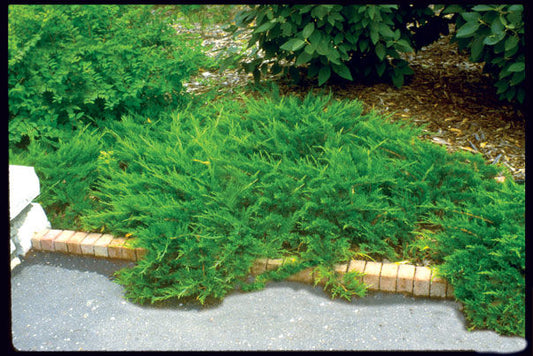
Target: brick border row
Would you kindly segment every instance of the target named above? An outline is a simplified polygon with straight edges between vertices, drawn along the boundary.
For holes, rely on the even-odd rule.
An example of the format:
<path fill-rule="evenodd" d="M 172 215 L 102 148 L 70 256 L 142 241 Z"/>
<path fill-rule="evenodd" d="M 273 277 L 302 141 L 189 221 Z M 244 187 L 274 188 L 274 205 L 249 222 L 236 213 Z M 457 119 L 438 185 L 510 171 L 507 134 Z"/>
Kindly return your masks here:
<path fill-rule="evenodd" d="M 430 268 L 405 264 L 352 260 L 348 263 L 335 266 L 335 270 L 341 274 L 354 271 L 359 272 L 361 281 L 367 285 L 369 290 L 387 292 L 400 293 L 422 297 L 439 298 L 454 298 L 453 287 L 444 279 L 436 275 Z M 135 261 L 141 260 L 146 253 L 145 249 L 132 247 L 131 242 L 134 238 L 117 237 L 107 234 L 80 232 L 69 230 L 45 229 L 34 234 L 31 241 L 33 250 L 46 251 L 105 258 Z M 278 268 L 284 264 L 293 262 L 292 258 L 276 259 L 259 258 L 254 263 L 250 272 L 254 275 Z M 305 283 L 313 283 L 315 276 L 312 268 L 308 268 L 288 277 L 287 280 Z"/>

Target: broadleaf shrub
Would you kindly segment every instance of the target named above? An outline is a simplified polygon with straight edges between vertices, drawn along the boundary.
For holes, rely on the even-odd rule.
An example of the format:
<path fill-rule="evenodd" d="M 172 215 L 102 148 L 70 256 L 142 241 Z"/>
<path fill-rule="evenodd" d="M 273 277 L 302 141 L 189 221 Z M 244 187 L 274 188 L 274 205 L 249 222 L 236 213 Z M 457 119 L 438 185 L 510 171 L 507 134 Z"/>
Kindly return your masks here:
<path fill-rule="evenodd" d="M 317 78 L 319 86 L 334 77 L 360 81 L 381 78 L 392 81 L 395 86 L 399 87 L 403 85 L 405 77 L 413 73 L 406 61 L 400 58 L 400 52 L 413 52 L 413 37 L 417 46 L 426 45 L 439 38 L 440 32 L 447 32 L 447 25 L 443 26 L 441 21 L 427 5 L 256 5 L 242 11 L 236 16 L 236 24 L 229 30 L 237 33 L 252 26 L 253 31 L 248 46 L 257 44 L 260 52 L 253 53 L 252 60 L 240 58 L 245 70 L 253 74 L 256 79 L 269 70 L 274 74 L 281 72 L 289 73 L 297 80 L 299 76 L 299 68 L 306 67 L 308 77 Z"/>
<path fill-rule="evenodd" d="M 524 102 L 525 94 L 525 42 L 523 4 L 505 4 L 503 5 L 451 5 L 444 9 L 443 13 L 455 14 L 456 22 L 456 31 L 453 38 L 458 44 L 460 49 L 469 51 L 471 62 L 485 63 L 483 68 L 484 72 L 489 73 L 495 81 L 496 92 L 501 100 Z"/>
<path fill-rule="evenodd" d="M 208 60 L 202 54 L 200 40 L 176 35 L 162 9 L 158 12 L 152 11 L 153 6 L 125 5 L 11 5 L 8 9 L 8 65 L 9 139 L 10 145 L 26 145 L 35 138 L 51 139 L 57 141 L 58 137 L 67 137 L 73 128 L 90 123 L 95 124 L 118 119 L 125 114 L 134 113 L 148 117 L 154 117 L 181 104 L 184 98 L 182 83 L 192 72 Z"/>
<path fill-rule="evenodd" d="M 237 286 L 247 290 L 261 288 L 270 280 L 280 279 L 311 266 L 333 296 L 351 297 L 364 294 L 364 286 L 338 278 L 332 266 L 358 256 L 398 261 L 408 259 L 419 263 L 425 256 L 442 263 L 441 270 L 457 291 L 458 298 L 469 306 L 466 310 L 475 327 L 491 327 L 499 332 L 520 334 L 523 330 L 522 310 L 524 301 L 523 279 L 523 189 L 510 181 L 502 185 L 493 179 L 502 168 L 486 164 L 481 155 L 464 152 L 448 153 L 445 148 L 419 138 L 423 129 L 406 124 L 393 123 L 373 113 L 364 115 L 358 101 L 335 101 L 330 97 L 280 98 L 275 95 L 268 100 L 244 99 L 244 106 L 237 101 L 219 102 L 209 106 L 175 113 L 171 122 L 158 129 L 156 125 L 131 121 L 121 132 L 110 131 L 116 141 L 112 152 L 100 157 L 97 188 L 93 191 L 102 206 L 82 219 L 86 229 L 122 235 L 133 234 L 137 245 L 148 250 L 148 254 L 135 267 L 118 272 L 118 282 L 124 285 L 128 297 L 137 302 L 153 302 L 174 298 L 195 298 L 204 303 L 211 298 L 220 299 Z M 279 258 L 292 255 L 296 262 L 284 266 L 281 270 L 265 272 L 252 281 L 246 280 L 252 263 L 258 257 Z M 500 312 L 518 308 L 505 317 L 498 317 L 491 309 L 491 301 L 497 301 Z M 511 275 L 514 285 L 502 287 L 497 281 Z M 485 293 L 482 301 L 469 299 L 476 290 Z M 477 241 L 466 241 L 476 235 Z"/>

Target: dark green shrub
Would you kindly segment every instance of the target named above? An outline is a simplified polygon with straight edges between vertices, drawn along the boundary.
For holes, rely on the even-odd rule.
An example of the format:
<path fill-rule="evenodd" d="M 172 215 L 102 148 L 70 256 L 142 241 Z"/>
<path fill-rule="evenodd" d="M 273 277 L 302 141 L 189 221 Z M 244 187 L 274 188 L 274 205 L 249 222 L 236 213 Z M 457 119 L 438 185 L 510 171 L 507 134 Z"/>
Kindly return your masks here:
<path fill-rule="evenodd" d="M 81 229 L 80 218 L 90 210 L 96 209 L 98 204 L 91 192 L 96 187 L 98 158 L 104 146 L 102 134 L 88 128 L 82 128 L 68 138 L 59 139 L 57 150 L 50 149 L 38 141 L 31 142 L 26 151 L 18 153 L 10 152 L 10 164 L 17 164 L 33 166 L 40 180 L 40 194 L 38 200 L 45 210 L 53 228 L 62 229 Z"/>
<path fill-rule="evenodd" d="M 364 286 L 339 280 L 332 270 L 333 265 L 357 256 L 419 261 L 425 256 L 442 263 L 441 272 L 450 279 L 475 328 L 488 327 L 504 333 L 522 333 L 523 287 L 524 191 L 511 183 L 501 185 L 493 179 L 500 168 L 486 164 L 482 157 L 468 152 L 447 153 L 444 148 L 418 138 L 423 129 L 391 122 L 373 114 L 363 115 L 359 102 L 336 102 L 329 98 L 308 96 L 303 102 L 292 97 L 261 100 L 245 99 L 245 106 L 237 102 L 220 102 L 211 106 L 175 114 L 171 123 L 159 129 L 157 125 L 130 121 L 116 133 L 114 151 L 100 157 L 99 181 L 94 194 L 102 205 L 83 219 L 86 229 L 103 230 L 119 235 L 133 234 L 139 246 L 148 249 L 148 255 L 133 268 L 121 270 L 117 280 L 126 287 L 127 296 L 138 302 L 155 301 L 171 298 L 196 298 L 203 303 L 209 298 L 220 299 L 237 285 L 246 290 L 262 287 L 269 280 L 283 278 L 304 268 L 312 267 L 326 279 L 326 287 L 332 294 L 347 297 L 364 294 Z M 247 276 L 253 260 L 259 257 L 279 258 L 288 255 L 296 257 L 296 262 L 278 271 L 265 272 L 250 283 Z M 471 299 L 475 291 L 482 291 L 481 299 Z M 508 278 L 514 282 L 504 286 L 499 281 Z M 509 320 L 516 320 L 514 330 Z"/>
<path fill-rule="evenodd" d="M 26 144 L 34 138 L 51 138 L 55 140 L 62 135 L 61 129 L 65 129 L 67 133 L 80 123 L 99 123 L 118 119 L 122 115 L 131 112 L 148 117 L 155 117 L 166 110 L 173 109 L 183 101 L 182 82 L 205 61 L 198 40 L 178 36 L 169 25 L 169 18 L 151 10 L 153 6 L 121 5 L 11 5 L 8 9 L 9 30 L 8 49 L 9 144 Z"/>
<path fill-rule="evenodd" d="M 433 10 L 426 6 L 400 5 L 262 5 L 250 7 L 236 15 L 236 25 L 230 29 L 236 33 L 238 28 L 247 28 L 251 25 L 254 30 L 248 46 L 257 43 L 260 50 L 255 59 L 243 63 L 245 69 L 257 78 L 269 70 L 274 74 L 281 72 L 290 73 L 295 79 L 299 77 L 298 67 L 307 66 L 307 75 L 312 78 L 317 77 L 319 86 L 335 76 L 350 80 L 366 80 L 380 78 L 390 80 L 399 88 L 404 82 L 404 77 L 413 73 L 406 61 L 400 58 L 400 52 L 413 52 L 412 37 L 418 32 L 418 46 L 425 45 L 437 39 L 440 32 L 448 29 L 429 22 L 434 16 Z M 427 24 L 433 31 L 427 31 Z"/>
<path fill-rule="evenodd" d="M 525 78 L 525 43 L 523 5 L 501 5 L 449 6 L 442 12 L 456 14 L 456 31 L 453 38 L 458 44 L 460 49 L 469 51 L 471 62 L 485 62 L 483 70 L 495 79 L 496 92 L 502 100 L 524 102 L 525 94 L 524 82 Z"/>

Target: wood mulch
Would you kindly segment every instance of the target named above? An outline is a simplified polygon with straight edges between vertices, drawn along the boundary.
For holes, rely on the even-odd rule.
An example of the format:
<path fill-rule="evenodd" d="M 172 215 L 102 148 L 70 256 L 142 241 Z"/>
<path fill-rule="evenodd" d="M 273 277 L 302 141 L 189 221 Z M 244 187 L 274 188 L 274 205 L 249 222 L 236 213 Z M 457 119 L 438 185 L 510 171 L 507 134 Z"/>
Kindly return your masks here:
<path fill-rule="evenodd" d="M 490 78 L 482 72 L 482 65 L 468 62 L 468 56 L 459 52 L 456 44 L 450 42 L 450 36 L 443 36 L 436 42 L 423 48 L 419 52 L 405 55 L 414 73 L 404 86 L 399 89 L 387 83 L 366 84 L 354 83 L 330 84 L 320 89 L 315 82 L 308 81 L 295 85 L 283 78 L 269 77 L 264 79 L 276 81 L 282 95 L 290 94 L 303 96 L 310 92 L 331 91 L 334 97 L 340 99 L 361 100 L 366 110 L 372 109 L 389 116 L 394 120 L 409 120 L 420 125 L 426 125 L 426 130 L 432 133 L 427 137 L 436 143 L 446 146 L 450 151 L 463 150 L 481 153 L 489 163 L 500 164 L 507 167 L 516 181 L 523 182 L 525 178 L 525 117 L 521 107 L 503 101 L 499 101 Z M 204 71 L 187 83 L 188 91 L 195 93 L 205 92 L 214 86 L 218 87 L 221 94 L 237 91 L 243 91 L 253 95 L 253 87 L 249 85 L 253 78 L 248 74 L 229 69 L 224 71 Z M 202 28 L 201 33 L 205 46 L 211 46 L 211 52 L 214 56 L 232 46 L 243 48 L 246 46 L 246 36 L 233 39 L 219 27 L 215 26 L 208 29 Z M 187 32 L 196 31 L 189 28 Z"/>

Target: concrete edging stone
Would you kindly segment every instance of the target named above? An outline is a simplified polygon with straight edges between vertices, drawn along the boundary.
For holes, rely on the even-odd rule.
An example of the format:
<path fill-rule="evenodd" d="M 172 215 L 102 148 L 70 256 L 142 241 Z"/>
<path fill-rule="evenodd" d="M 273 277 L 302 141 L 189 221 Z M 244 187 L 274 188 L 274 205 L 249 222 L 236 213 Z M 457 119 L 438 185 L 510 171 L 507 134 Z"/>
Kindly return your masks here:
<path fill-rule="evenodd" d="M 433 270 L 427 267 L 417 266 L 406 264 L 352 260 L 348 263 L 336 266 L 336 271 L 341 274 L 355 271 L 362 275 L 362 281 L 367 285 L 369 290 L 411 295 L 421 297 L 454 299 L 453 287 L 444 279 L 436 275 Z M 69 254 L 135 261 L 142 259 L 147 252 L 143 249 L 130 246 L 134 238 L 118 237 L 106 234 L 79 232 L 68 230 L 44 229 L 34 234 L 31 240 L 33 250 L 65 253 Z M 255 261 L 251 269 L 252 275 L 257 275 L 266 271 L 276 269 L 285 264 L 293 262 L 295 258 L 274 259 L 260 258 Z M 288 277 L 287 280 L 309 284 L 314 282 L 313 268 L 308 268 Z"/>

